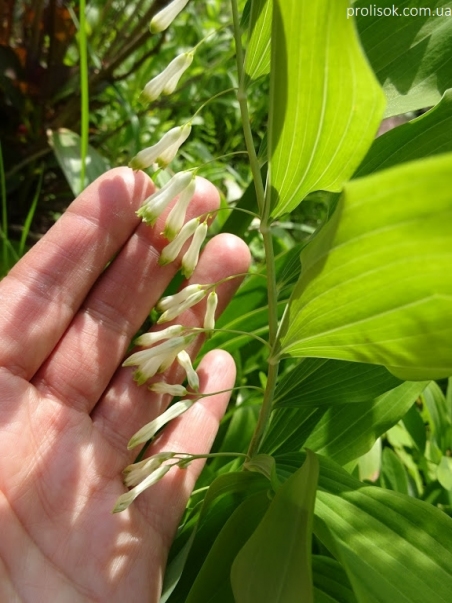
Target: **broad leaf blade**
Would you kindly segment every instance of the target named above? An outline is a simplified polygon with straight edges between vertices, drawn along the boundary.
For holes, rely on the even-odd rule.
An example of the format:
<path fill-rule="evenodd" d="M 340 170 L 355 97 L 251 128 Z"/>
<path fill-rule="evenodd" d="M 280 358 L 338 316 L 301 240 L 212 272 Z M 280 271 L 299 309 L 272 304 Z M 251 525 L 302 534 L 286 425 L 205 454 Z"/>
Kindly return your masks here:
<path fill-rule="evenodd" d="M 345 15 L 349 0 L 315 0 L 274 0 L 272 34 L 272 58 L 269 125 L 270 177 L 269 181 L 272 200 L 272 216 L 278 216 L 295 208 L 309 192 L 317 190 L 339 191 L 346 180 L 350 178 L 372 142 L 383 112 L 384 96 L 361 50 L 352 20 Z"/>
<path fill-rule="evenodd" d="M 405 0 L 395 3 L 391 0 L 375 0 L 371 6 L 380 9 L 387 9 L 390 13 L 394 5 L 399 11 L 399 16 L 382 17 L 375 10 L 373 15 L 360 14 L 363 8 L 369 10 L 370 3 L 366 0 L 358 0 L 354 5 L 358 29 L 362 43 L 374 71 L 384 90 L 388 103 L 385 116 L 390 116 L 428 107 L 436 104 L 446 89 L 452 86 L 452 2 L 448 0 L 433 0 L 427 4 L 424 0 Z M 402 9 L 412 9 L 413 13 L 406 16 L 402 14 Z"/>
<path fill-rule="evenodd" d="M 236 556 L 258 526 L 270 503 L 268 496 L 264 491 L 250 497 L 240 504 L 227 521 L 215 540 L 198 575 L 186 599 L 186 603 L 212 602 L 219 603 L 235 603 L 230 583 L 230 576 L 231 566 Z"/>
<path fill-rule="evenodd" d="M 283 407 L 318 406 L 371 401 L 378 396 L 400 385 L 401 381 L 388 372 L 383 366 L 314 358 L 308 358 L 303 360 L 281 380 L 275 391 L 274 408 Z"/>
<path fill-rule="evenodd" d="M 338 209 L 339 221 L 330 252 L 312 253 L 293 294 L 286 320 L 286 331 L 282 338 L 282 352 L 291 356 L 325 357 L 384 365 L 400 379 L 420 380 L 440 378 L 452 374 L 452 270 L 452 194 L 451 187 L 452 153 L 418 162 L 412 162 L 347 184 Z"/>
<path fill-rule="evenodd" d="M 426 382 L 406 382 L 393 390 L 382 395 L 372 402 L 337 406 L 330 408 L 322 417 L 306 440 L 304 445 L 334 460 L 342 465 L 360 457 L 371 449 L 377 439 L 400 420 L 414 403 L 426 386 Z"/>
<path fill-rule="evenodd" d="M 299 603 L 301 595 L 305 603 L 313 602 L 313 594 L 311 560 L 311 541 L 312 519 L 318 475 L 318 459 L 313 453 L 309 452 L 302 467 L 291 476 L 277 492 L 267 512 L 256 530 L 237 556 L 233 564 L 231 574 L 232 586 L 236 603 Z"/>
<path fill-rule="evenodd" d="M 446 514 L 429 504 L 398 493 L 371 486 L 366 486 L 349 475 L 332 462 L 321 458 L 321 471 L 315 511 L 316 517 L 314 532 L 343 564 L 360 602 L 377 601 L 381 603 L 423 603 L 430 601 L 437 603 L 449 603 L 452 590 L 452 554 L 450 544 L 452 540 L 452 521 Z"/>

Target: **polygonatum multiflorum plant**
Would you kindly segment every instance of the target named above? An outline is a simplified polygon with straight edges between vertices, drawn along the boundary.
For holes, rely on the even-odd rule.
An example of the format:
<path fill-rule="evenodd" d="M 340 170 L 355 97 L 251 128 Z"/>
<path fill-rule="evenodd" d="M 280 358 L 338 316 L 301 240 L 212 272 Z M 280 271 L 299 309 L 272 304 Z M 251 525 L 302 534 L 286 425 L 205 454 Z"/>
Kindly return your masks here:
<path fill-rule="evenodd" d="M 197 402 L 199 381 L 186 349 L 200 335 L 206 337 L 205 349 L 222 343 L 238 359 L 241 391 L 225 417 L 218 441 L 187 509 L 170 556 L 161 601 L 199 603 L 215 600 L 234 603 L 369 602 L 449 603 L 452 595 L 452 380 L 452 229 L 452 22 L 450 1 L 401 1 L 396 11 L 384 0 L 368 4 L 344 0 L 230 0 L 230 10 L 236 65 L 236 93 L 252 184 L 233 209 L 242 213 L 242 224 L 257 226 L 266 266 L 254 270 L 216 326 L 217 283 L 191 283 L 159 301 L 157 326 L 135 340 L 139 349 L 126 359 L 139 386 L 178 398 L 159 418 L 142 427 L 129 441 L 130 448 L 147 443 L 169 422 Z M 193 272 L 213 214 L 185 220 L 201 167 L 173 173 L 170 164 L 197 127 L 191 120 L 176 126 L 130 161 L 133 169 L 167 170 L 167 182 L 144 202 L 138 214 L 151 228 L 167 208 L 161 264 L 175 261 L 182 254 L 181 269 L 187 279 Z M 142 456 L 125 470 L 125 483 L 131 489 L 117 500 L 115 511 L 119 513 L 175 466 L 182 468 L 198 457 L 185 450 Z M 196 57 L 196 47 L 183 52 L 145 86 L 141 99 L 148 102 L 173 93 Z M 322 200 L 324 217 L 309 239 L 275 250 L 276 228 L 296 229 L 301 207 L 316 195 Z M 264 139 L 258 142 L 247 95 L 270 83 Z M 168 29 L 181 12 L 205 3 L 172 0 L 151 22 L 152 33 Z M 178 315 L 202 301 L 207 305 L 202 329 L 178 324 Z M 154 379 L 176 361 L 185 369 L 187 386 Z M 382 119 L 399 115 L 404 123 L 376 138 Z"/>

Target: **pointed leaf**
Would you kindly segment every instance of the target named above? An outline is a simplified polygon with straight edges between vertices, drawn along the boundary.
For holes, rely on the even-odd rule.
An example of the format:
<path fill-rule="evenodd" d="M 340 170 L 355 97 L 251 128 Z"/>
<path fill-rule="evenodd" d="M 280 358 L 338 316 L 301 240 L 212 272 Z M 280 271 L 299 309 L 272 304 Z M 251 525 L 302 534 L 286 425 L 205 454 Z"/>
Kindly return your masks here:
<path fill-rule="evenodd" d="M 427 4 L 424 0 L 404 0 L 395 4 L 392 0 L 375 0 L 371 3 L 366 0 L 358 0 L 353 6 L 362 43 L 374 71 L 383 87 L 388 102 L 385 117 L 408 112 L 434 105 L 439 101 L 444 91 L 452 86 L 452 2 L 448 0 L 433 0 Z M 394 7 L 400 14 L 383 17 L 375 11 L 369 16 L 369 6 L 392 12 Z M 403 9 L 412 10 L 407 16 L 402 13 Z M 367 9 L 367 14 L 361 14 L 362 9 Z"/>
<path fill-rule="evenodd" d="M 314 252 L 318 245 L 313 241 L 314 251 L 309 252 L 310 244 L 302 254 L 303 272 L 294 292 L 286 318 L 286 331 L 282 338 L 282 353 L 303 357 L 325 357 L 384 365 L 400 379 L 421 380 L 439 378 L 452 374 L 452 321 L 452 203 L 451 177 L 452 153 L 429 159 L 410 163 L 347 183 L 337 211 L 338 229 L 329 236 L 334 239 L 328 256 L 323 245 L 319 253 Z"/>
<path fill-rule="evenodd" d="M 308 452 L 304 465 L 290 477 L 277 492 L 267 512 L 256 530 L 237 556 L 232 566 L 231 577 L 232 586 L 236 603 L 299 603 L 302 596 L 305 603 L 313 602 L 313 595 L 311 561 L 311 540 L 312 518 L 318 475 L 318 459 L 312 452 Z"/>
<path fill-rule="evenodd" d="M 372 145 L 368 153 L 354 175 L 354 178 L 362 177 L 368 174 L 400 164 L 422 158 L 452 151 L 452 89 L 446 92 L 438 105 L 420 117 L 398 127 L 377 138 Z"/>
<path fill-rule="evenodd" d="M 295 208 L 309 192 L 317 190 L 339 191 L 346 180 L 350 178 L 372 142 L 383 113 L 384 97 L 360 47 L 352 19 L 347 19 L 348 0 L 315 0 L 274 0 L 273 16 L 269 129 L 270 175 L 273 215 L 278 216 Z"/>
<path fill-rule="evenodd" d="M 395 377 L 382 366 L 314 358 L 302 359 L 298 365 L 283 378 L 276 388 L 274 400 L 274 407 L 305 406 L 314 406 L 364 402 L 371 401 L 378 396 L 400 385 L 401 381 Z"/>
<path fill-rule="evenodd" d="M 377 601 L 381 603 L 424 603 L 431 601 L 437 603 L 449 603 L 452 590 L 452 553 L 450 545 L 452 538 L 452 519 L 438 509 L 429 504 L 396 492 L 362 484 L 331 461 L 321 457 L 321 470 L 315 511 L 316 515 L 314 530 L 316 535 L 344 566 L 359 602 Z"/>

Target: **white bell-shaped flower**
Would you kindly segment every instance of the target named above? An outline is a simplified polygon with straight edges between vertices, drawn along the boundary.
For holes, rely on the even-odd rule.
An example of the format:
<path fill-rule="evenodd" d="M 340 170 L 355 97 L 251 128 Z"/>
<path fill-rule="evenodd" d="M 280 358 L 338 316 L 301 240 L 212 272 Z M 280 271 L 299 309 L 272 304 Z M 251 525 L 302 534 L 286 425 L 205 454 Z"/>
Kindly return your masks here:
<path fill-rule="evenodd" d="M 149 440 L 165 425 L 170 421 L 184 413 L 189 408 L 193 405 L 194 401 L 186 399 L 178 402 L 167 409 L 167 410 L 154 420 L 144 426 L 137 432 L 134 435 L 130 440 L 127 446 L 129 450 Z"/>
<path fill-rule="evenodd" d="M 163 9 L 156 14 L 151 21 L 150 26 L 150 31 L 153 33 L 158 33 L 163 31 L 167 29 L 172 22 L 188 3 L 188 0 L 173 0 Z"/>
<path fill-rule="evenodd" d="M 211 291 L 207 297 L 206 310 L 203 326 L 207 331 L 209 335 L 214 329 L 215 325 L 215 314 L 218 303 L 218 296 L 215 291 Z"/>
<path fill-rule="evenodd" d="M 195 177 L 180 195 L 176 203 L 170 212 L 165 222 L 164 235 L 169 241 L 172 241 L 182 228 L 183 226 L 188 206 L 195 192 L 196 186 Z"/>
<path fill-rule="evenodd" d="M 180 126 L 170 129 L 156 144 L 146 148 L 139 152 L 129 163 L 129 167 L 135 170 L 145 169 L 156 163 L 161 167 L 166 167 L 175 157 L 180 147 L 185 141 L 191 133 L 191 124 L 185 124 L 184 126 Z"/>
<path fill-rule="evenodd" d="M 197 230 L 199 223 L 199 218 L 194 218 L 186 223 L 171 243 L 168 244 L 162 251 L 159 260 L 159 265 L 165 265 L 174 261 L 178 256 L 183 246 L 186 242 Z"/>
<path fill-rule="evenodd" d="M 182 366 L 186 373 L 189 386 L 195 391 L 199 391 L 199 379 L 198 375 L 194 369 L 189 354 L 184 350 L 183 350 L 177 354 L 177 360 L 181 367 Z"/>
<path fill-rule="evenodd" d="M 193 61 L 194 52 L 190 51 L 181 54 L 171 61 L 165 69 L 158 75 L 148 82 L 140 96 L 140 100 L 146 102 L 151 102 L 155 100 L 162 94 L 167 95 L 171 94 L 176 88 L 180 78 Z"/>
<path fill-rule="evenodd" d="M 156 483 L 171 469 L 171 465 L 162 465 L 154 471 L 140 483 L 132 489 L 119 497 L 116 502 L 113 513 L 121 512 L 128 508 L 133 501 L 145 490 Z"/>
<path fill-rule="evenodd" d="M 195 232 L 189 248 L 182 258 L 182 274 L 188 279 L 193 273 L 198 261 L 201 246 L 207 234 L 208 227 L 206 222 L 202 222 L 197 228 Z"/>
<path fill-rule="evenodd" d="M 176 174 L 160 189 L 148 197 L 136 213 L 142 220 L 148 224 L 153 225 L 157 219 L 167 207 L 175 197 L 187 188 L 191 181 L 193 176 L 191 172 L 187 171 L 183 171 Z"/>

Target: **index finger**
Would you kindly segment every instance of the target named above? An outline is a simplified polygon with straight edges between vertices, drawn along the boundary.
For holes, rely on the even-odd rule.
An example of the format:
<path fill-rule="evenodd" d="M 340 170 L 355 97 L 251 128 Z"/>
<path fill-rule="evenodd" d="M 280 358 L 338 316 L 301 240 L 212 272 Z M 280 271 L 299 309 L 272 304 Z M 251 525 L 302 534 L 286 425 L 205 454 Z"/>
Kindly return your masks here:
<path fill-rule="evenodd" d="M 135 213 L 141 203 L 154 189 L 153 183 L 146 174 L 125 168 L 116 168 L 106 173 L 84 190 L 46 235 L 22 259 L 0 284 L 0 302 L 3 309 L 0 315 L 0 331 L 4 344 L 0 350 L 0 365 L 27 379 L 31 378 L 62 336 L 87 294 L 106 265 L 125 243 L 141 221 Z"/>

